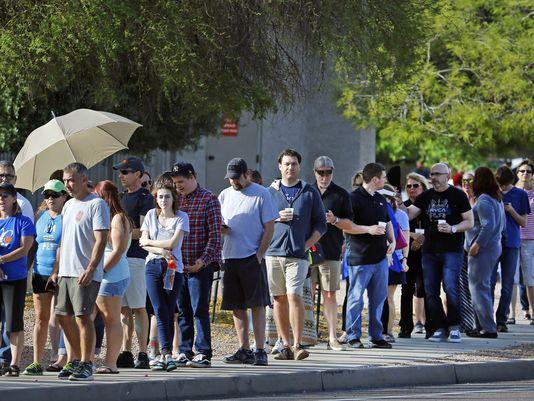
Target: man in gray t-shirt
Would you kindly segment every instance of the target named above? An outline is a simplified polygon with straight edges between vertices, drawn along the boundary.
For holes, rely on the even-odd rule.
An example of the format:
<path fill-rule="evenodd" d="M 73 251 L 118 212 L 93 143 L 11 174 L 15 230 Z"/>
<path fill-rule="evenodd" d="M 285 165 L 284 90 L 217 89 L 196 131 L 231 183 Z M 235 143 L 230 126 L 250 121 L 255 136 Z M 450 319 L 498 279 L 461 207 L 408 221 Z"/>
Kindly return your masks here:
<path fill-rule="evenodd" d="M 92 380 L 92 366 L 91 359 L 93 352 L 95 333 L 92 316 L 101 281 L 103 276 L 103 257 L 110 225 L 110 211 L 108 205 L 100 198 L 90 192 L 87 185 L 88 177 L 87 167 L 79 163 L 73 163 L 64 168 L 63 179 L 67 190 L 73 198 L 66 203 L 62 211 L 63 221 L 63 229 L 59 255 L 59 268 L 56 268 L 51 277 L 55 281 L 59 276 L 57 301 L 55 311 L 72 350 L 68 355 L 69 361 L 59 374 L 59 378 L 74 380 Z"/>
<path fill-rule="evenodd" d="M 272 238 L 274 227 L 274 220 L 278 218 L 278 212 L 267 189 L 257 184 L 251 182 L 246 163 L 243 159 L 235 158 L 229 162 L 226 176 L 232 185 L 219 195 L 223 220 L 223 231 L 224 237 L 223 250 L 224 268 L 222 309 L 232 310 L 240 346 L 236 353 L 223 359 L 223 362 L 232 364 L 243 363 L 264 366 L 268 364 L 268 358 L 264 350 L 265 338 L 265 308 L 270 302 L 265 267 L 262 261 Z M 248 308 L 252 308 L 253 325 L 256 344 L 256 353 L 251 352 L 248 335 Z"/>

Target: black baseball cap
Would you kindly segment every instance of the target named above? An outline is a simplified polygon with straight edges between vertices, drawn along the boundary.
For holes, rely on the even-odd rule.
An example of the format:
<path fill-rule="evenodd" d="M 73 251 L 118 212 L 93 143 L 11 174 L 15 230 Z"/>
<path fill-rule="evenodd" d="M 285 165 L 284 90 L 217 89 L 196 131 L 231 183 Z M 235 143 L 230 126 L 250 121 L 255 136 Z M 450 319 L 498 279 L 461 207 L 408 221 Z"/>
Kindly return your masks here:
<path fill-rule="evenodd" d="M 227 173 L 225 177 L 226 179 L 230 178 L 232 179 L 236 179 L 240 177 L 241 175 L 246 173 L 248 169 L 247 165 L 244 159 L 240 158 L 234 158 L 228 163 L 227 168 Z"/>
<path fill-rule="evenodd" d="M 143 162 L 139 157 L 134 156 L 130 156 L 125 159 L 123 159 L 120 163 L 116 164 L 112 167 L 115 170 L 126 170 L 128 169 L 135 172 L 136 171 L 143 173 L 145 172 L 145 168 Z"/>
<path fill-rule="evenodd" d="M 196 175 L 193 167 L 191 163 L 183 162 L 178 162 L 173 165 L 172 171 L 172 175 L 185 177 L 189 177 L 192 175 Z"/>
<path fill-rule="evenodd" d="M 0 183 L 0 189 L 2 189 L 8 192 L 13 196 L 17 196 L 17 192 L 14 186 L 11 184 L 7 182 L 2 182 L 4 183 Z"/>

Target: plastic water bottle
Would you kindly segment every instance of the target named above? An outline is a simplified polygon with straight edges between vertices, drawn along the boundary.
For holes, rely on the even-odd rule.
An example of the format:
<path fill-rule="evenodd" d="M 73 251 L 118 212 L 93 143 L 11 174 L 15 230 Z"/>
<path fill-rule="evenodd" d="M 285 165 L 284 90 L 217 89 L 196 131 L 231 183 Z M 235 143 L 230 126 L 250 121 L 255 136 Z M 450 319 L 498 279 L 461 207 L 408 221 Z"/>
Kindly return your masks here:
<path fill-rule="evenodd" d="M 172 290 L 173 288 L 175 275 L 176 273 L 176 264 L 175 260 L 171 256 L 171 259 L 167 261 L 168 264 L 166 273 L 164 279 L 164 289 L 167 290 Z"/>

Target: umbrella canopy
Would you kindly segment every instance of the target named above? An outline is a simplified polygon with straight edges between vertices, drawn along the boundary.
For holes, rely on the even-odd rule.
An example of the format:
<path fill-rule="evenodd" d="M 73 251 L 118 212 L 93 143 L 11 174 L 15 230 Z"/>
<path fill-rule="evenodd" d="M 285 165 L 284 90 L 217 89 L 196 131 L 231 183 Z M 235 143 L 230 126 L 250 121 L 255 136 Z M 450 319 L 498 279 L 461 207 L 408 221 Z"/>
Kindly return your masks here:
<path fill-rule="evenodd" d="M 28 189 L 34 192 L 48 181 L 51 173 L 56 170 L 62 169 L 71 162 L 79 162 L 90 168 L 107 157 L 125 148 L 135 130 L 142 125 L 113 113 L 84 109 L 79 109 L 63 116 L 56 117 L 44 125 L 34 130 L 27 138 L 24 145 L 18 154 L 14 162 L 17 176 L 17 187 Z"/>

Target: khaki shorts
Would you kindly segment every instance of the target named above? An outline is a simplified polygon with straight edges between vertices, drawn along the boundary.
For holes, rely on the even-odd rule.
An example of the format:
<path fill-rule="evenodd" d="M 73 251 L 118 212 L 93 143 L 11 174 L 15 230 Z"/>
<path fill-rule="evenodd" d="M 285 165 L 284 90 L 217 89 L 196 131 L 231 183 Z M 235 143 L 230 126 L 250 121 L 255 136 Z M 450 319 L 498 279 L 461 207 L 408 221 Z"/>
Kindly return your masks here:
<path fill-rule="evenodd" d="M 60 277 L 58 284 L 58 293 L 55 299 L 55 307 L 54 309 L 56 314 L 70 316 L 81 316 L 90 314 L 93 312 L 101 282 L 92 281 L 88 286 L 80 286 L 78 283 L 78 277 Z"/>
<path fill-rule="evenodd" d="M 332 292 L 340 289 L 341 261 L 330 260 L 326 260 L 320 264 L 311 266 L 311 280 L 314 284 L 320 282 L 321 290 L 328 291 Z"/>
<path fill-rule="evenodd" d="M 302 296 L 303 291 L 303 287 L 308 271 L 309 262 L 304 259 L 290 258 L 274 256 L 266 256 L 266 262 L 269 288 L 271 295 L 276 296 L 290 294 L 294 294 Z"/>
<path fill-rule="evenodd" d="M 130 280 L 123 296 L 122 307 L 127 307 L 131 309 L 140 309 L 146 307 L 147 291 L 146 287 L 145 266 L 145 259 L 139 258 L 127 258 L 130 274 Z"/>

